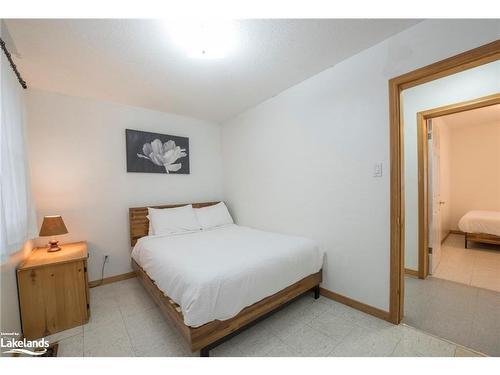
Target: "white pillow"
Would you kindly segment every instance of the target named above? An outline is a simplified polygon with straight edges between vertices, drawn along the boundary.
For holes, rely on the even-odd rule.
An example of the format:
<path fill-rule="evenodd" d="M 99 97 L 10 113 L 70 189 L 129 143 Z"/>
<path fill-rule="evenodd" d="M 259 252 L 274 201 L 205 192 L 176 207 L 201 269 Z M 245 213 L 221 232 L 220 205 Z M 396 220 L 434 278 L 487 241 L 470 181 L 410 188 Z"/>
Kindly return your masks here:
<path fill-rule="evenodd" d="M 175 234 L 192 231 L 197 231 L 201 230 L 201 226 L 197 218 L 192 205 L 188 205 L 180 207 L 160 209 L 148 208 L 148 213 L 153 232 L 155 235 L 170 234 Z"/>
<path fill-rule="evenodd" d="M 195 210 L 198 220 L 201 225 L 203 229 L 207 229 L 234 223 L 232 218 L 228 211 L 226 206 L 224 202 L 217 203 L 219 204 L 201 208 Z"/>
<path fill-rule="evenodd" d="M 148 231 L 148 235 L 154 235 L 154 231 L 152 226 L 152 222 L 149 215 L 147 215 L 146 218 L 148 219 L 149 223 Z"/>

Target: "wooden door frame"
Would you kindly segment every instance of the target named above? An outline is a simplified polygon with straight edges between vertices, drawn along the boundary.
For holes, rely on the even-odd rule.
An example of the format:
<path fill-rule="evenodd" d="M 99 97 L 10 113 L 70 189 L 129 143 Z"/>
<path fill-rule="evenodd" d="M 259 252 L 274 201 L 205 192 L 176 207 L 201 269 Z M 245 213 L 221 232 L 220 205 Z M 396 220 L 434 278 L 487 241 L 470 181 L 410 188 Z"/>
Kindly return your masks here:
<path fill-rule="evenodd" d="M 404 170 L 403 137 L 403 125 L 401 117 L 401 92 L 406 89 L 472 68 L 492 62 L 500 59 L 500 39 L 490 43 L 402 75 L 389 80 L 389 109 L 390 131 L 390 226 L 391 230 L 390 239 L 390 289 L 389 318 L 392 323 L 399 324 L 403 316 L 404 292 L 404 214 L 405 210 L 404 197 Z"/>
<path fill-rule="evenodd" d="M 430 186 L 429 184 L 428 163 L 428 153 L 427 120 L 430 119 L 498 104 L 500 104 L 500 93 L 497 93 L 476 99 L 436 108 L 417 113 L 418 175 L 418 189 L 419 229 L 418 256 L 418 277 L 423 280 L 428 276 L 429 271 L 427 251 L 428 247 L 429 213 L 429 198 L 428 194 Z"/>

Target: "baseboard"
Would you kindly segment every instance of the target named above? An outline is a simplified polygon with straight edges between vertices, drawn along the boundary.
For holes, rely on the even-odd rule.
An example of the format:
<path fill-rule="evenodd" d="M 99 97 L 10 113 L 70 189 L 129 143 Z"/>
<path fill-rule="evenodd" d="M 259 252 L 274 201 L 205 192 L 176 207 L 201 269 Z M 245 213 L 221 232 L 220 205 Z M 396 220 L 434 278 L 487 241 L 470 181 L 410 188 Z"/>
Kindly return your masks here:
<path fill-rule="evenodd" d="M 325 297 L 346 305 L 363 312 L 374 316 L 381 319 L 391 322 L 389 312 L 380 309 L 363 303 L 342 295 L 336 293 L 321 287 L 320 290 L 320 294 Z"/>
<path fill-rule="evenodd" d="M 89 287 L 93 287 L 112 283 L 124 280 L 131 278 L 136 277 L 136 276 L 135 272 L 128 272 L 130 273 L 121 274 L 105 278 L 104 278 L 101 283 L 101 280 L 97 280 L 91 281 L 89 283 Z"/>
<path fill-rule="evenodd" d="M 419 277 L 419 272 L 416 270 L 414 270 L 406 268 L 403 270 L 405 270 L 405 274 L 408 275 L 416 277 Z"/>
<path fill-rule="evenodd" d="M 450 229 L 441 241 L 441 244 L 443 244 L 452 232 Z"/>

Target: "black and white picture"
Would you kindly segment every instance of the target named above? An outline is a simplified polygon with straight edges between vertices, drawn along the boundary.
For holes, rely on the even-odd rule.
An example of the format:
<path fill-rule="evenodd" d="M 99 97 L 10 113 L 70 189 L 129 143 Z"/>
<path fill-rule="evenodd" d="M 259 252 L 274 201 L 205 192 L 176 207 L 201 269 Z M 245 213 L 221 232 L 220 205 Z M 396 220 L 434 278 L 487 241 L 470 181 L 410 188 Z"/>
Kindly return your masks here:
<path fill-rule="evenodd" d="M 127 172 L 133 172 L 186 174 L 190 174 L 189 155 L 189 138 L 127 129 L 126 130 Z"/>

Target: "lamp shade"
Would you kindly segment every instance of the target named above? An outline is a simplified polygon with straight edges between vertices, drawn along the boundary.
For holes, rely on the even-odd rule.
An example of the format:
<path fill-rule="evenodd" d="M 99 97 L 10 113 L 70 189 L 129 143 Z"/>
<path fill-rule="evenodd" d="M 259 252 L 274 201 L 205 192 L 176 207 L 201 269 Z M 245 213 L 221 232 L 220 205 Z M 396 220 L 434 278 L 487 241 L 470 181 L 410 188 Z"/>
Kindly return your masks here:
<path fill-rule="evenodd" d="M 39 236 L 43 237 L 46 236 L 51 236 L 60 235 L 68 233 L 68 231 L 61 216 L 59 215 L 52 216 L 45 216 L 40 230 Z"/>

